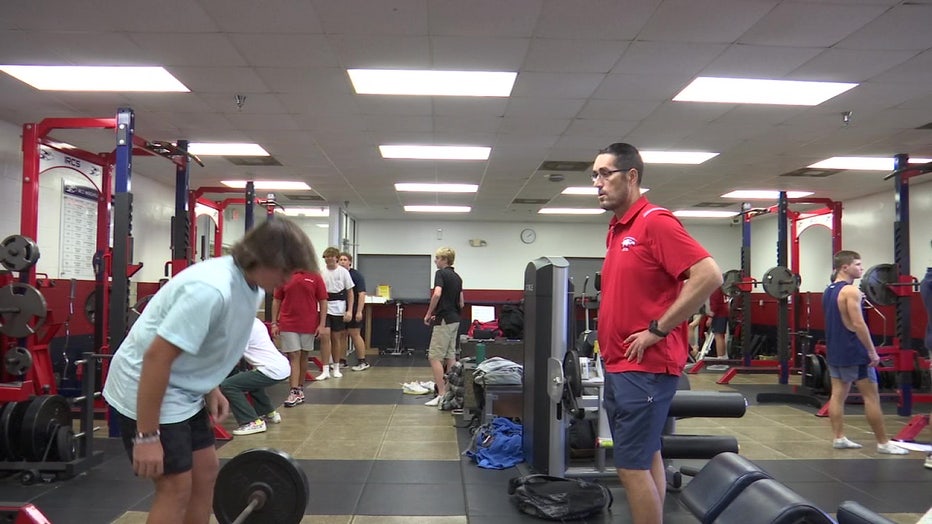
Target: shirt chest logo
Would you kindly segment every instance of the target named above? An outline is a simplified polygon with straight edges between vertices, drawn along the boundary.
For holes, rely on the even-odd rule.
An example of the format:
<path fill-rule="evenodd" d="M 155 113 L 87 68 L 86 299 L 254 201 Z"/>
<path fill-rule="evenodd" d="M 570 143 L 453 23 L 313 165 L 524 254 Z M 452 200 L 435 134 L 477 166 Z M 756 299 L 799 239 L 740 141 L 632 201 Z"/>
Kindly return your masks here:
<path fill-rule="evenodd" d="M 637 241 L 634 237 L 630 236 L 625 236 L 621 241 L 621 251 L 630 251 L 630 249 L 637 245 Z"/>

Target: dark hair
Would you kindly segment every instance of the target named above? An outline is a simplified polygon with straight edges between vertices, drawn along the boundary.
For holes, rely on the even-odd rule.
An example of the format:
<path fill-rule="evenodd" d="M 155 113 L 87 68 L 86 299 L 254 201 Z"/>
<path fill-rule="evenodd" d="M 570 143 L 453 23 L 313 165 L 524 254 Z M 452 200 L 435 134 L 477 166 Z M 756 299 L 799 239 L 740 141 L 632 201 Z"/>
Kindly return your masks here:
<path fill-rule="evenodd" d="M 231 253 L 237 265 L 247 271 L 260 267 L 279 269 L 290 272 L 301 270 L 309 272 L 319 272 L 313 245 L 302 229 L 290 220 L 273 216 L 247 232 L 244 237 L 234 244 Z"/>
<path fill-rule="evenodd" d="M 626 143 L 614 143 L 599 151 L 599 154 L 609 154 L 615 157 L 614 165 L 616 169 L 627 170 L 633 168 L 637 170 L 638 176 L 637 181 L 640 186 L 644 170 L 644 165 L 639 152 L 634 146 Z"/>
<path fill-rule="evenodd" d="M 842 266 L 852 264 L 856 260 L 861 259 L 861 255 L 856 252 L 847 250 L 843 250 L 836 253 L 833 257 L 833 269 L 837 270 L 833 274 L 837 274 L 837 272 Z"/>

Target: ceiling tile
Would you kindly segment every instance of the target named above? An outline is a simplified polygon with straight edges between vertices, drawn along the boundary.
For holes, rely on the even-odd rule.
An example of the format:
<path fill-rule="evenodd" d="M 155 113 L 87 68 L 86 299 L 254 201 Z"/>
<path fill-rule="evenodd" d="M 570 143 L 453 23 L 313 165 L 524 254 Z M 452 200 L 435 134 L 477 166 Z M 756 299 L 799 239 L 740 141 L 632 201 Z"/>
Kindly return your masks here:
<path fill-rule="evenodd" d="M 431 64 L 429 38 L 425 36 L 386 36 L 367 34 L 355 34 L 351 35 L 334 35 L 327 37 L 339 64 L 346 69 L 361 68 L 386 69 L 429 69 Z"/>
<path fill-rule="evenodd" d="M 736 77 L 741 78 L 781 78 L 804 64 L 823 51 L 819 48 L 760 46 L 749 45 L 732 45 L 701 71 L 702 76 Z"/>
<path fill-rule="evenodd" d="M 214 66 L 246 66 L 246 61 L 226 35 L 220 34 L 135 33 L 128 36 L 139 48 L 157 64 L 168 66 L 188 66 L 206 64 Z"/>
<path fill-rule="evenodd" d="M 502 117 L 494 116 L 457 117 L 447 116 L 435 116 L 433 119 L 434 124 L 433 128 L 439 134 L 447 134 L 454 135 L 462 133 L 495 133 L 501 125 Z"/>
<path fill-rule="evenodd" d="M 562 0 L 546 0 L 534 34 L 539 37 L 556 38 L 570 38 L 604 40 L 633 40 L 637 37 L 644 25 L 660 4 L 661 0 L 576 0 L 569 2 Z"/>
<path fill-rule="evenodd" d="M 598 86 L 605 76 L 600 74 L 570 74 L 548 73 L 520 72 L 511 96 L 553 98 L 588 98 Z"/>
<path fill-rule="evenodd" d="M 430 68 L 438 70 L 468 70 L 491 71 L 518 71 L 525 59 L 531 42 L 530 38 L 505 37 L 430 36 Z"/>
<path fill-rule="evenodd" d="M 925 50 L 932 47 L 932 32 L 928 31 L 928 23 L 932 18 L 932 5 L 912 5 L 905 3 L 887 11 L 852 34 L 838 43 L 836 48 L 886 50 Z"/>
<path fill-rule="evenodd" d="M 315 118 L 330 118 L 351 117 L 359 113 L 357 106 L 358 97 L 351 95 L 318 95 L 312 96 L 308 94 L 286 94 L 276 95 L 289 112 L 294 113 L 296 117 Z"/>
<path fill-rule="evenodd" d="M 462 116 L 466 117 L 479 116 L 504 116 L 507 107 L 515 98 L 495 97 L 432 97 L 433 113 L 436 116 Z"/>
<path fill-rule="evenodd" d="M 653 75 L 621 74 L 613 74 L 607 76 L 592 95 L 593 99 L 620 100 L 665 101 L 670 99 L 687 85 L 690 80 L 682 75 L 669 76 Z"/>
<path fill-rule="evenodd" d="M 323 35 L 269 34 L 232 33 L 229 38 L 235 47 L 246 60 L 248 64 L 257 67 L 335 67 L 339 65 L 335 56 L 331 51 L 329 43 Z"/>
<path fill-rule="evenodd" d="M 112 3 L 101 0 L 91 0 L 84 2 L 57 1 L 49 2 L 34 1 L 3 2 L 3 17 L 15 21 L 14 26 L 22 29 L 64 31 L 108 32 L 116 28 L 128 33 L 152 31 L 157 32 L 189 32 L 216 31 L 217 27 L 197 3 L 186 0 L 163 0 L 157 3 L 146 0 L 122 0 L 116 9 Z"/>
<path fill-rule="evenodd" d="M 525 117 L 538 116 L 552 118 L 572 118 L 577 116 L 586 100 L 584 99 L 560 99 L 513 97 L 509 99 L 505 114 L 509 116 Z"/>
<path fill-rule="evenodd" d="M 827 49 L 785 77 L 794 80 L 848 82 L 862 82 L 882 73 L 885 78 L 893 79 L 897 75 L 891 69 L 917 55 L 915 51 L 889 50 L 874 51 L 870 50 Z M 905 68 L 911 72 L 924 74 L 912 68 Z"/>
<path fill-rule="evenodd" d="M 313 0 L 313 6 L 326 34 L 362 35 L 426 35 L 428 31 L 428 0 L 397 0 L 390 2 L 374 2 L 367 0 L 341 0 L 336 2 L 329 0 Z"/>
<path fill-rule="evenodd" d="M 645 42 L 640 41 L 631 43 L 616 66 L 612 70 L 613 74 L 631 74 L 636 71 L 640 75 L 680 76 L 685 80 L 690 79 L 726 50 L 727 46 L 723 44 L 678 43 L 674 42 Z"/>
<path fill-rule="evenodd" d="M 323 30 L 312 2 L 289 0 L 265 0 L 258 2 L 251 0 L 198 0 L 198 2 L 222 32 L 245 33 L 322 33 Z"/>
<path fill-rule="evenodd" d="M 371 131 L 378 134 L 399 133 L 429 133 L 433 131 L 433 119 L 429 116 L 409 116 L 387 115 L 365 115 L 366 131 Z"/>
<path fill-rule="evenodd" d="M 268 91 L 268 87 L 252 68 L 242 67 L 220 67 L 202 66 L 197 67 L 177 66 L 165 68 L 194 93 L 258 93 Z"/>
<path fill-rule="evenodd" d="M 869 5 L 835 4 L 824 2 L 803 3 L 790 1 L 782 3 L 774 8 L 738 40 L 739 43 L 769 46 L 812 47 L 830 47 L 887 10 L 884 5 Z"/>
<path fill-rule="evenodd" d="M 923 84 L 932 84 L 932 50 L 928 50 L 898 64 L 877 77 L 875 80 L 882 82 L 913 82 Z M 887 65 L 894 65 L 892 62 Z"/>
<path fill-rule="evenodd" d="M 565 132 L 565 136 L 606 137 L 617 137 L 624 136 L 638 126 L 639 121 L 609 120 L 574 119 Z"/>
<path fill-rule="evenodd" d="M 638 39 L 649 41 L 684 42 L 733 43 L 779 3 L 775 1 L 749 0 L 665 0 L 658 7 L 638 35 Z"/>
<path fill-rule="evenodd" d="M 544 135 L 551 134 L 559 134 L 563 133 L 570 123 L 570 119 L 516 117 L 508 116 L 504 116 L 499 132 L 503 134 Z"/>
<path fill-rule="evenodd" d="M 589 99 L 585 104 L 577 116 L 580 118 L 603 118 L 621 120 L 639 120 L 644 118 L 651 114 L 656 108 L 660 106 L 663 102 L 659 100 L 652 102 L 648 102 L 644 100 L 611 100 Z"/>
<path fill-rule="evenodd" d="M 528 54 L 523 66 L 523 71 L 562 73 L 608 73 L 621 57 L 629 43 L 621 41 L 592 41 L 573 39 L 535 38 L 531 43 Z"/>
<path fill-rule="evenodd" d="M 432 108 L 431 97 L 405 96 L 377 95 L 356 95 L 356 104 L 360 113 L 366 115 L 396 115 L 419 116 L 430 116 L 432 113 Z"/>
<path fill-rule="evenodd" d="M 435 34 L 470 36 L 530 36 L 541 9 L 541 0 L 511 0 L 507 2 L 496 0 L 473 0 L 466 2 L 455 0 L 432 0 L 428 5 L 430 33 Z"/>

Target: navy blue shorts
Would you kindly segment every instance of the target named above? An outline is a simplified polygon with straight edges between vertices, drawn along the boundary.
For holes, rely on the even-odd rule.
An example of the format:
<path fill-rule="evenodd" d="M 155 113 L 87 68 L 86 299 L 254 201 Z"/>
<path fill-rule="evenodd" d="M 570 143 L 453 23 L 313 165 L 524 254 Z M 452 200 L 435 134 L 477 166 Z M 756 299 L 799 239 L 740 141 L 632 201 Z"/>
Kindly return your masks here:
<path fill-rule="evenodd" d="M 722 334 L 726 333 L 728 325 L 728 321 L 727 317 L 721 316 L 722 317 L 717 316 L 711 318 L 711 329 L 714 334 Z"/>
<path fill-rule="evenodd" d="M 874 383 L 878 383 L 878 378 L 876 368 L 863 364 L 862 365 L 844 366 L 835 366 L 829 365 L 829 371 L 830 377 L 838 379 L 845 383 L 852 383 L 863 379 L 868 378 Z"/>
<path fill-rule="evenodd" d="M 606 373 L 605 385 L 604 406 L 611 430 L 614 448 L 614 463 L 617 469 L 650 470 L 654 454 L 661 449 L 661 435 L 668 416 L 670 405 L 677 389 L 679 377 L 674 375 L 640 372 Z"/>
<path fill-rule="evenodd" d="M 193 463 L 193 452 L 215 445 L 215 441 L 212 422 L 205 408 L 186 421 L 172 424 L 160 424 L 159 429 L 161 442 L 164 455 L 163 466 L 165 474 L 172 474 L 183 473 L 192 469 Z M 137 432 L 136 420 L 131 419 L 117 412 L 119 419 L 121 434 L 125 449 L 132 463 L 133 457 L 133 438 Z"/>

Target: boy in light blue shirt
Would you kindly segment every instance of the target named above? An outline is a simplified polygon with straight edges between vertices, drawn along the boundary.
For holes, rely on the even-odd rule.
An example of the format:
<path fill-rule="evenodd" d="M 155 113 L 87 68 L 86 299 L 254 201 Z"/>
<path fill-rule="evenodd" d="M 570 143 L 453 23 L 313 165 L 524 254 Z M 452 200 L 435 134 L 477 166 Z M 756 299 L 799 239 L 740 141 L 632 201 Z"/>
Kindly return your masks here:
<path fill-rule="evenodd" d="M 184 270 L 157 292 L 112 358 L 103 396 L 119 415 L 112 422 L 120 425 L 125 446 L 137 475 L 153 479 L 156 491 L 147 523 L 208 523 L 211 512 L 214 486 L 219 468 L 210 417 L 219 422 L 229 415 L 229 405 L 218 386 L 242 357 L 263 292 L 284 284 L 295 270 L 317 271 L 316 257 L 310 240 L 298 226 L 288 220 L 273 218 L 252 229 L 233 247 L 231 255 L 199 263 Z"/>

